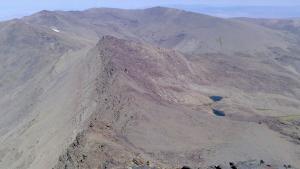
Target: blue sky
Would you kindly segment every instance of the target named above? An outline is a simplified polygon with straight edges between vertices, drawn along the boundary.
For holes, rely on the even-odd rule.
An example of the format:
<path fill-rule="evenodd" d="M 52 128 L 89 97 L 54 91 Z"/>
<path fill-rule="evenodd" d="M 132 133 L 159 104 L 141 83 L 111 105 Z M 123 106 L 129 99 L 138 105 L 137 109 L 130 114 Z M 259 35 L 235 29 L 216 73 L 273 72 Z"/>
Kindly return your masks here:
<path fill-rule="evenodd" d="M 300 0 L 0 0 L 0 20 L 5 20 L 32 14 L 33 13 L 44 9 L 49 10 L 81 10 L 89 8 L 100 7 L 130 8 L 142 8 L 154 6 L 171 6 L 175 5 L 180 6 L 185 6 L 185 9 L 190 9 L 187 6 L 195 8 L 198 6 L 199 7 L 207 6 L 215 8 L 216 7 L 220 8 L 226 6 L 281 6 L 279 7 L 288 6 L 295 6 L 300 5 Z M 227 12 L 223 10 L 225 17 Z M 204 10 L 198 12 L 206 12 Z M 298 15 L 294 17 L 299 17 Z"/>

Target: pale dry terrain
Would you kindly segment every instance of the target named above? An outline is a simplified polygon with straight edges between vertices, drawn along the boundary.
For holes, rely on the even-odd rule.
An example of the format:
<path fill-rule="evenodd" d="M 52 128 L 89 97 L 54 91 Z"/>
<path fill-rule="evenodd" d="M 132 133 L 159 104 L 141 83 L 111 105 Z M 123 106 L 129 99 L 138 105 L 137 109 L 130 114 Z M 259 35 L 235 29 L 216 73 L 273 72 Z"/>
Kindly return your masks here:
<path fill-rule="evenodd" d="M 299 131 L 300 113 L 300 99 L 299 34 L 293 29 L 263 24 L 249 19 L 224 19 L 168 8 L 157 7 L 143 10 L 93 9 L 82 11 L 42 11 L 31 16 L 0 23 L 0 117 L 0 169 L 34 169 L 49 168 L 62 169 L 117 168 L 140 167 L 148 163 L 155 168 L 179 168 L 185 165 L 195 168 L 206 168 L 213 165 L 220 165 L 224 168 L 229 167 L 229 162 L 234 162 L 240 169 L 257 168 L 280 168 L 284 165 L 299 169 L 300 163 L 300 135 Z M 213 101 L 210 96 L 222 96 L 221 100 Z M 222 117 L 216 111 L 224 112 Z"/>

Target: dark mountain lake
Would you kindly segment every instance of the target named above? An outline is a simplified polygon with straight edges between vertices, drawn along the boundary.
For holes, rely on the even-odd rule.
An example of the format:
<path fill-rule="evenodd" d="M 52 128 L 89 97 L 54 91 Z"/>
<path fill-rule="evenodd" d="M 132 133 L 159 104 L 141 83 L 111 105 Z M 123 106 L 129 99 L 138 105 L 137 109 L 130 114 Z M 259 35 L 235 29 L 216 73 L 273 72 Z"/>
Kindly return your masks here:
<path fill-rule="evenodd" d="M 224 112 L 220 110 L 212 109 L 214 114 L 217 116 L 225 116 L 225 112 Z"/>
<path fill-rule="evenodd" d="M 214 101 L 215 102 L 221 101 L 223 98 L 222 96 L 210 96 L 210 99 Z"/>

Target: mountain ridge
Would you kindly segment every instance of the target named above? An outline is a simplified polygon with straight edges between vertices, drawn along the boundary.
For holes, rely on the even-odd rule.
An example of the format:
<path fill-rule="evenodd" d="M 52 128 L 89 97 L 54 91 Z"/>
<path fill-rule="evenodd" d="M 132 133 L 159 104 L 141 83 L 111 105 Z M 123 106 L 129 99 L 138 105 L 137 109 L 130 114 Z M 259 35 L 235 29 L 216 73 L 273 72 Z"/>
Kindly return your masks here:
<path fill-rule="evenodd" d="M 278 40 L 282 38 L 277 36 L 278 32 L 277 33 L 267 29 L 262 32 L 263 28 L 257 28 L 257 25 L 234 21 L 226 19 L 222 19 L 205 15 L 168 8 L 164 8 L 160 7 L 143 10 L 134 10 L 102 9 L 87 10 L 82 12 L 55 12 L 61 17 L 67 17 L 75 14 L 77 20 L 80 19 L 80 22 L 84 25 L 76 25 L 90 30 L 90 27 L 95 27 L 92 29 L 98 29 L 98 26 L 102 26 L 102 30 L 105 24 L 113 21 L 117 22 L 111 25 L 114 29 L 115 35 L 121 38 L 131 38 L 137 40 L 136 33 L 146 41 L 152 44 L 161 45 L 165 47 L 174 47 L 179 50 L 184 48 L 188 49 L 186 42 L 193 40 L 196 45 L 195 47 L 188 47 L 192 49 L 185 52 L 191 52 L 200 53 L 195 49 L 203 46 L 202 53 L 212 51 L 221 51 L 231 50 L 235 51 L 238 50 L 246 51 L 248 47 L 242 43 L 251 43 L 243 41 L 246 39 L 253 41 L 256 39 L 261 39 L 250 44 L 257 44 L 257 50 L 266 50 L 266 45 L 275 47 L 284 43 L 276 44 L 273 42 L 284 42 L 284 40 Z M 153 22 L 160 22 L 172 29 L 167 32 L 163 29 L 151 24 Z M 231 43 L 226 43 L 229 37 L 234 38 L 233 42 L 239 42 L 230 47 Z M 95 32 L 100 37 L 111 31 L 109 29 L 104 32 Z M 188 31 L 184 31 L 184 29 L 178 28 L 178 24 L 187 26 Z M 251 37 L 245 37 L 248 33 L 256 36 L 255 38 Z M 220 32 L 220 36 L 210 33 L 213 32 Z M 267 36 L 271 36 L 280 38 L 276 40 Z M 196 37 L 200 40 L 195 41 L 192 37 Z M 155 31 L 164 33 L 156 35 Z M 164 18 L 169 18 L 166 20 L 161 20 Z M 30 16 L 27 20 L 30 22 Z M 156 12 L 156 16 L 152 14 Z M 102 23 L 98 23 L 100 19 Z M 222 30 L 214 30 L 218 28 Z M 162 14 L 157 15 L 158 12 Z M 99 16 L 96 18 L 92 16 Z M 192 21 L 199 21 L 193 23 Z M 199 32 L 195 30 L 200 29 Z M 54 25 L 50 24 L 49 27 Z M 270 32 L 273 35 L 269 35 Z"/>

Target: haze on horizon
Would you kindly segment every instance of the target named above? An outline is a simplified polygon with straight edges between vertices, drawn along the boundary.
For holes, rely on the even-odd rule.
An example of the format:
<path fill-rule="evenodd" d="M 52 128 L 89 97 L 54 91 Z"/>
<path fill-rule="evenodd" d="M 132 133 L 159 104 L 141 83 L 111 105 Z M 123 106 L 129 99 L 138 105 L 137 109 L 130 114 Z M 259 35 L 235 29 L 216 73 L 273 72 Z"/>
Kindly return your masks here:
<path fill-rule="evenodd" d="M 2 0 L 0 8 L 0 20 L 7 20 L 29 15 L 42 10 L 82 10 L 90 8 L 104 7 L 119 8 L 131 9 L 146 8 L 156 6 L 164 6 L 177 8 L 212 15 L 224 17 L 240 17 L 277 18 L 288 18 L 292 17 L 295 18 L 300 17 L 300 12 L 297 10 L 300 5 L 300 0 L 288 0 L 284 1 L 280 0 L 216 0 L 213 1 L 209 0 L 145 0 L 142 1 L 138 0 L 91 0 L 87 1 L 79 0 L 66 0 L 62 1 L 58 0 L 46 0 L 40 1 L 30 0 L 16 1 L 18 0 L 4 1 Z"/>

